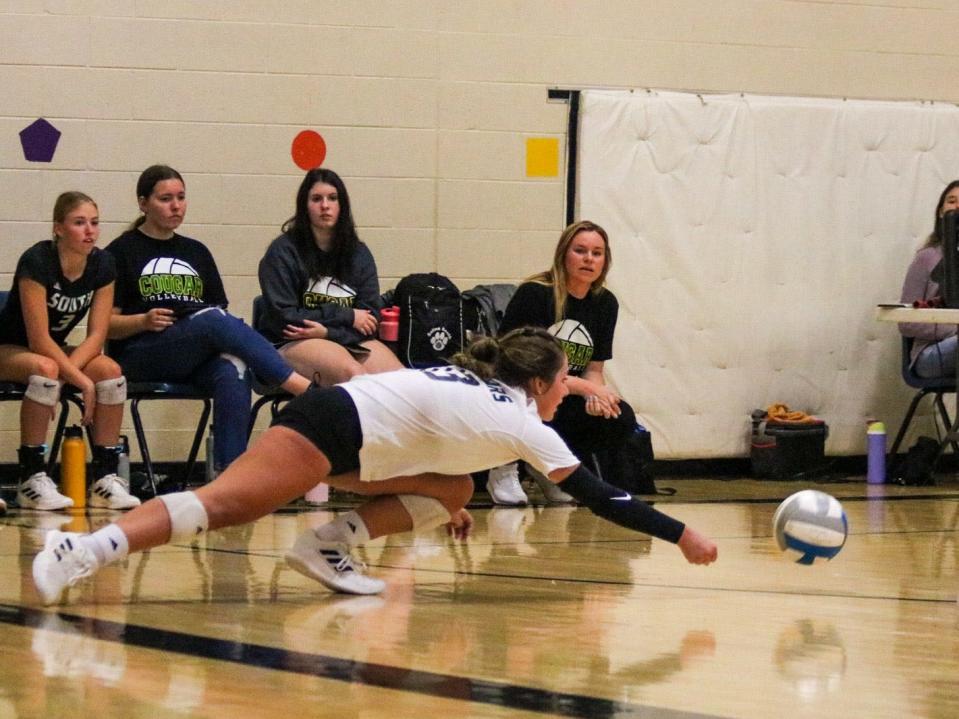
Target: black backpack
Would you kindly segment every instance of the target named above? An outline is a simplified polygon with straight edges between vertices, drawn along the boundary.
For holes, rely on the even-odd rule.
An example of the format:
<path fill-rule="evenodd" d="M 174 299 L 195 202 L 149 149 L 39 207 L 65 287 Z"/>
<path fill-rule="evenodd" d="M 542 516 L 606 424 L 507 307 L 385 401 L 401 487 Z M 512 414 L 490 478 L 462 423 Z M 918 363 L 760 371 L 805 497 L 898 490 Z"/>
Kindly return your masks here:
<path fill-rule="evenodd" d="M 449 278 L 437 273 L 415 273 L 407 276 L 400 280 L 392 296 L 392 302 L 400 308 L 399 333 L 397 344 L 397 353 L 400 360 L 406 367 L 421 368 L 447 364 L 449 357 L 463 349 L 478 324 L 477 312 L 471 303 L 468 308 L 458 288 Z"/>
<path fill-rule="evenodd" d="M 654 454 L 651 439 L 651 433 L 641 425 L 637 424 L 634 430 L 617 451 L 608 450 L 595 453 L 601 472 L 606 482 L 632 494 L 653 495 L 675 495 L 675 488 L 656 488 L 654 471 Z"/>

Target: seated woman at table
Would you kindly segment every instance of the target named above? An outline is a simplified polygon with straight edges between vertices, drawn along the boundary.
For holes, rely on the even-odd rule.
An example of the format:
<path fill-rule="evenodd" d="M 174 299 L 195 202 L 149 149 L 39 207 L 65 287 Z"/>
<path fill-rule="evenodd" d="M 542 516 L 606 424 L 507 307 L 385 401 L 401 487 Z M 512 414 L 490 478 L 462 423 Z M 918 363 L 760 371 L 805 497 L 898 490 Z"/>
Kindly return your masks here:
<path fill-rule="evenodd" d="M 941 298 L 942 264 L 943 254 L 941 240 L 942 217 L 946 212 L 959 210 L 959 179 L 948 184 L 941 194 L 935 211 L 934 228 L 923 245 L 916 253 L 909 267 L 902 287 L 901 302 L 911 304 L 917 301 L 929 301 Z M 954 324 L 899 323 L 899 330 L 903 336 L 913 338 L 912 355 L 912 368 L 919 377 L 927 378 L 956 375 L 957 328 Z"/>

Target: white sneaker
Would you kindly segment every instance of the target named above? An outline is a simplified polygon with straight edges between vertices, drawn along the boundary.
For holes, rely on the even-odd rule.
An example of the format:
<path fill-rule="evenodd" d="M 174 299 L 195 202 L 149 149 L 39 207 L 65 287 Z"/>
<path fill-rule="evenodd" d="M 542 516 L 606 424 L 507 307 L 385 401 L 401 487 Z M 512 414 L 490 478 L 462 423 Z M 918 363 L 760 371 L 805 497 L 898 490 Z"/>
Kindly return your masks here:
<path fill-rule="evenodd" d="M 72 499 L 63 495 L 58 491 L 54 482 L 45 472 L 39 472 L 32 475 L 25 481 L 20 484 L 17 493 L 17 502 L 21 508 L 44 510 L 59 510 L 71 507 L 75 504 Z"/>
<path fill-rule="evenodd" d="M 98 569 L 96 559 L 90 550 L 83 546 L 78 540 L 82 535 L 75 533 L 67 533 L 54 530 L 47 534 L 43 550 L 35 557 L 32 568 L 34 582 L 43 603 L 49 605 L 58 602 L 66 589 L 73 586 L 82 579 L 93 575 Z"/>
<path fill-rule="evenodd" d="M 490 469 L 487 482 L 487 491 L 495 504 L 515 506 L 528 504 L 528 498 L 520 484 L 518 472 L 518 464 L 515 462 Z"/>
<path fill-rule="evenodd" d="M 0 500 L 0 516 L 5 515 L 7 510 L 7 505 L 5 501 L 1 497 Z"/>
<path fill-rule="evenodd" d="M 314 579 L 335 592 L 363 595 L 380 594 L 387 586 L 383 581 L 366 576 L 362 571 L 365 567 L 360 563 L 355 563 L 346 544 L 339 542 L 320 541 L 311 529 L 300 535 L 294 545 L 285 555 L 286 562 L 298 572 Z"/>
<path fill-rule="evenodd" d="M 573 497 L 561 490 L 557 484 L 535 470 L 531 470 L 530 474 L 544 496 L 548 503 L 565 504 L 574 503 L 575 501 Z"/>
<path fill-rule="evenodd" d="M 102 477 L 94 483 L 90 489 L 89 506 L 94 507 L 122 510 L 136 507 L 141 504 L 141 500 L 130 494 L 128 485 L 124 479 L 115 474 L 109 474 Z"/>

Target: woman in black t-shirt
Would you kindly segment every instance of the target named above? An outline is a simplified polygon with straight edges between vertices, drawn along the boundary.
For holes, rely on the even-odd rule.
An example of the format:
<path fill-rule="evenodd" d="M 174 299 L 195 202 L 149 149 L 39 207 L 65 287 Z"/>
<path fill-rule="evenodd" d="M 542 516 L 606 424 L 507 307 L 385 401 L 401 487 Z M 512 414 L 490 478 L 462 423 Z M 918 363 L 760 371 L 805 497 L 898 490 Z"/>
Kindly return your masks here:
<path fill-rule="evenodd" d="M 524 325 L 544 327 L 560 340 L 569 360 L 568 397 L 563 401 L 551 425 L 580 460 L 592 464 L 592 455 L 597 452 L 609 452 L 611 460 L 606 468 L 613 476 L 606 478 L 616 485 L 619 466 L 615 454 L 634 430 L 637 422 L 632 408 L 604 382 L 604 362 L 612 358 L 613 338 L 618 315 L 618 300 L 604 285 L 611 263 L 608 235 L 601 226 L 583 220 L 567 227 L 558 241 L 551 269 L 534 275 L 521 284 L 510 301 L 498 332 L 503 333 Z M 519 483 L 516 464 L 491 469 L 488 487 L 494 502 L 502 504 L 524 504 L 528 500 Z M 554 483 L 541 483 L 544 492 L 551 501 L 570 501 L 559 493 Z"/>
<path fill-rule="evenodd" d="M 21 406 L 21 445 L 18 451 L 20 478 L 17 500 L 22 509 L 55 510 L 73 507 L 73 500 L 61 494 L 45 471 L 45 437 L 64 382 L 80 390 L 84 408 L 83 424 L 92 424 L 94 481 L 90 488 L 89 505 L 125 510 L 141 503 L 129 493 L 125 481 L 116 475 L 119 453 L 118 438 L 127 386 L 117 363 L 102 354 L 113 301 L 115 271 L 112 257 L 95 246 L 99 236 L 98 206 L 85 193 L 67 192 L 58 196 L 53 213 L 53 239 L 36 243 L 19 258 L 11 290 L 0 314 L 0 380 L 19 382 L 27 386 Z M 75 347 L 66 345 L 67 336 L 89 311 L 86 337 Z"/>
<path fill-rule="evenodd" d="M 213 395 L 214 470 L 220 472 L 245 450 L 250 413 L 251 383 L 247 367 L 266 385 L 299 394 L 309 387 L 311 382 L 294 371 L 263 336 L 226 311 L 227 299 L 218 269 L 209 250 L 197 240 L 177 234 L 187 208 L 185 182 L 175 169 L 157 164 L 146 169 L 139 177 L 136 192 L 142 216 L 107 248 L 116 261 L 117 287 L 110 327 L 111 349 L 130 381 L 190 382 Z"/>

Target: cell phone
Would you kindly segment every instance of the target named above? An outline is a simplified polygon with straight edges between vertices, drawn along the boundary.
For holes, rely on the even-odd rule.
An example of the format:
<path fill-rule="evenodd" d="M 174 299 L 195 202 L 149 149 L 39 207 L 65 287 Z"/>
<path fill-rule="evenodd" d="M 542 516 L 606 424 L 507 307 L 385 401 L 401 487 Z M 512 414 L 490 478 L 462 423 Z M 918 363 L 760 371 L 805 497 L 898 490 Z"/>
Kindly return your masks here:
<path fill-rule="evenodd" d="M 362 345 L 346 345 L 345 347 L 350 354 L 357 358 L 362 357 L 368 356 L 371 352 L 369 348 Z"/>

